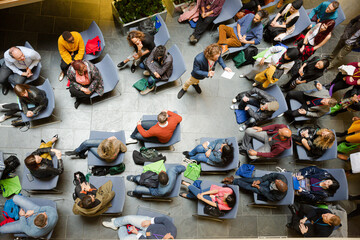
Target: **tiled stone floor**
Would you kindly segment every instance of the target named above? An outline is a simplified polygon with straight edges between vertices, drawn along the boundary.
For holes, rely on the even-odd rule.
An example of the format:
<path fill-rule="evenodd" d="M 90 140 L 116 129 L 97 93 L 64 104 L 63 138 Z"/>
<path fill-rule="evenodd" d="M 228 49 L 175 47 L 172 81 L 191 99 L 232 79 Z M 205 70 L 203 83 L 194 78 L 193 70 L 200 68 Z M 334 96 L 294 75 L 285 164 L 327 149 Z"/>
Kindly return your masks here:
<path fill-rule="evenodd" d="M 214 137 L 236 136 L 240 140 L 244 134 L 238 131 L 233 112 L 229 108 L 232 99 L 238 92 L 251 89 L 251 84 L 243 79 L 239 79 L 238 75 L 250 71 L 251 65 L 236 70 L 231 60 L 225 61 L 237 74 L 230 80 L 220 78 L 221 70 L 217 69 L 216 77 L 201 82 L 203 93 L 199 96 L 192 88 L 180 101 L 176 97 L 180 83 L 175 86 L 163 88 L 156 94 L 151 93 L 146 96 L 140 96 L 131 84 L 142 77 L 140 69 L 133 75 L 128 68 L 118 72 L 120 81 L 116 90 L 122 94 L 108 101 L 101 101 L 93 105 L 82 104 L 76 111 L 73 106 L 74 101 L 65 88 L 65 81 L 58 82 L 60 58 L 57 49 L 57 37 L 65 30 L 74 30 L 81 31 L 87 29 L 92 20 L 96 21 L 104 34 L 106 45 L 102 58 L 107 52 L 116 64 L 128 55 L 131 51 L 112 18 L 110 0 L 46 0 L 42 2 L 0 11 L 0 54 L 13 45 L 22 45 L 27 39 L 41 55 L 43 67 L 41 75 L 49 79 L 55 91 L 56 101 L 55 114 L 61 118 L 63 122 L 22 132 L 17 129 L 8 127 L 9 122 L 3 123 L 0 128 L 0 151 L 15 153 L 22 160 L 27 152 L 31 152 L 38 147 L 40 139 L 50 139 L 56 132 L 61 137 L 56 147 L 64 152 L 74 148 L 89 136 L 90 130 L 125 130 L 127 137 L 143 114 L 155 114 L 164 109 L 175 109 L 183 116 L 182 131 L 182 141 L 175 145 L 175 151 L 163 151 L 169 162 L 180 162 L 182 158 L 181 152 L 195 147 L 195 139 L 205 136 Z M 253 208 L 246 205 L 253 201 L 252 195 L 241 192 L 240 206 L 237 219 L 221 223 L 198 219 L 192 216 L 196 211 L 196 203 L 176 197 L 172 203 L 147 202 L 127 197 L 125 204 L 123 215 L 135 214 L 139 206 L 147 207 L 170 214 L 175 219 L 175 223 L 178 228 L 178 238 L 239 238 L 279 236 L 295 237 L 294 233 L 287 230 L 285 225 L 289 218 L 289 210 L 285 207 L 274 209 Z M 116 232 L 102 227 L 100 222 L 110 217 L 85 218 L 73 215 L 72 210 L 73 201 L 71 195 L 73 191 L 72 178 L 75 171 L 87 171 L 87 160 L 73 160 L 64 156 L 65 172 L 61 177 L 57 187 L 64 193 L 59 195 L 44 195 L 45 198 L 58 199 L 59 220 L 53 235 L 53 239 L 117 239 Z M 179 24 L 176 17 L 167 17 L 166 22 L 172 37 L 166 46 L 178 45 L 185 59 L 188 71 L 181 77 L 184 82 L 190 75 L 194 56 L 200 52 L 208 45 L 218 40 L 216 32 L 206 33 L 196 46 L 189 45 L 188 38 L 192 31 L 187 24 Z M 352 114 L 345 113 L 336 117 L 325 116 L 317 122 L 321 125 L 343 132 L 350 124 Z M 132 150 L 138 149 L 140 145 L 131 145 L 125 156 L 126 171 L 121 175 L 125 175 L 141 172 L 141 167 L 134 165 L 131 155 Z M 340 25 L 334 31 L 332 39 L 315 54 L 328 55 L 334 47 L 345 27 Z M 304 166 L 294 162 L 293 157 L 279 160 L 279 166 L 288 170 L 298 169 Z M 359 225 L 360 218 L 356 217 L 349 222 L 349 237 L 360 237 Z M 322 162 L 321 167 L 337 168 L 345 165 L 339 159 Z M 334 78 L 336 71 L 330 70 L 319 80 L 323 83 L 327 83 Z M 0 103 L 15 101 L 14 93 L 9 93 L 6 97 L 0 94 Z M 344 61 L 360 61 L 359 53 L 351 53 Z M 203 176 L 200 178 L 220 181 L 224 176 Z M 258 169 L 275 170 L 273 165 L 258 165 Z M 306 6 L 315 7 L 319 1 L 305 1 Z M 314 85 L 310 83 L 298 89 L 309 89 Z M 126 182 L 126 190 L 134 188 L 132 183 Z M 273 121 L 278 123 L 287 121 L 282 117 Z M 20 176 L 24 165 L 22 164 L 17 171 Z M 262 43 L 257 47 L 265 48 L 270 45 Z M 283 77 L 278 83 L 284 83 L 287 77 Z M 246 159 L 241 155 L 241 162 L 246 163 Z M 1 239 L 11 239 L 10 234 Z M 341 94 L 337 92 L 336 97 L 341 98 Z"/>

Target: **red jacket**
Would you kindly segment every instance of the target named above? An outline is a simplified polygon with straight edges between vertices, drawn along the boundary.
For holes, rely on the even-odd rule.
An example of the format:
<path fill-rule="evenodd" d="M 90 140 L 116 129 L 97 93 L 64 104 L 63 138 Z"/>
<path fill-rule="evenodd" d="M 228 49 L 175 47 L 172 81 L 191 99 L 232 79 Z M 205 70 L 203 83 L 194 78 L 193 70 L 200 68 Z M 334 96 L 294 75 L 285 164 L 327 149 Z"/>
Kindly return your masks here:
<path fill-rule="evenodd" d="M 142 136 L 146 138 L 151 137 L 157 137 L 158 139 L 161 143 L 165 143 L 169 142 L 178 124 L 182 121 L 182 117 L 175 113 L 170 111 L 166 112 L 169 116 L 167 122 L 168 120 L 168 125 L 165 127 L 160 127 L 158 123 L 146 131 L 141 125 L 137 125 L 137 128 L 139 132 Z"/>

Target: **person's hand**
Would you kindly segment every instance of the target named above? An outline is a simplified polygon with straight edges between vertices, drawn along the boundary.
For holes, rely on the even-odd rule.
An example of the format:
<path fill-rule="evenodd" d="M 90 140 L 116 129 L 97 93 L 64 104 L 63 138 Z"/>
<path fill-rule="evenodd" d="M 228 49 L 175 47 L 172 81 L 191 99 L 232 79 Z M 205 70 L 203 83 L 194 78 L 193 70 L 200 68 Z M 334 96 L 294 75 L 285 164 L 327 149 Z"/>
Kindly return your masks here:
<path fill-rule="evenodd" d="M 172 233 L 168 233 L 162 238 L 165 239 L 174 239 L 174 237 L 170 234 Z"/>
<path fill-rule="evenodd" d="M 275 27 L 277 23 L 276 21 L 272 21 L 270 25 L 270 26 Z"/>
<path fill-rule="evenodd" d="M 137 125 L 141 125 L 141 121 L 140 119 L 137 123 Z"/>
<path fill-rule="evenodd" d="M 359 98 L 358 95 L 355 94 L 355 95 L 351 97 L 352 101 L 357 102 L 355 103 L 359 102 Z"/>
<path fill-rule="evenodd" d="M 83 182 L 79 185 L 81 186 L 81 191 L 86 191 L 85 188 L 86 188 L 86 184 L 87 183 Z"/>
<path fill-rule="evenodd" d="M 260 67 L 261 66 L 264 64 L 265 58 L 264 56 L 259 63 Z"/>
<path fill-rule="evenodd" d="M 246 96 L 245 95 L 242 99 L 242 101 L 247 102 L 249 101 L 249 98 Z"/>
<path fill-rule="evenodd" d="M 156 72 L 154 72 L 154 76 L 157 78 L 161 78 L 161 76 Z"/>
<path fill-rule="evenodd" d="M 19 212 L 19 216 L 25 216 L 25 212 L 24 209 L 21 208 Z"/>
<path fill-rule="evenodd" d="M 304 225 L 307 219 L 305 216 L 304 218 L 300 220 L 300 224 L 303 224 Z"/>
<path fill-rule="evenodd" d="M 322 89 L 322 85 L 319 81 L 316 85 L 316 88 L 320 91 Z"/>
<path fill-rule="evenodd" d="M 31 111 L 28 111 L 26 114 L 27 117 L 33 117 L 34 115 L 35 114 Z"/>
<path fill-rule="evenodd" d="M 138 231 L 135 226 L 133 226 L 131 232 L 132 233 L 136 235 L 138 234 Z"/>
<path fill-rule="evenodd" d="M 30 68 L 27 68 L 26 74 L 27 72 L 27 77 L 31 77 L 33 74 Z"/>
<path fill-rule="evenodd" d="M 302 54 L 305 48 L 304 44 L 300 49 L 301 50 L 299 50 Z"/>
<path fill-rule="evenodd" d="M 206 18 L 207 17 L 205 12 L 202 12 L 201 15 L 202 18 Z"/>
<path fill-rule="evenodd" d="M 247 106 L 243 109 L 246 111 L 250 108 Z"/>
<path fill-rule="evenodd" d="M 134 59 L 136 60 L 140 58 L 140 57 L 136 52 L 133 56 Z"/>
<path fill-rule="evenodd" d="M 302 66 L 299 70 L 299 75 L 301 76 L 305 75 L 304 74 Z"/>
<path fill-rule="evenodd" d="M 301 84 L 302 83 L 301 80 L 296 79 L 295 81 L 297 85 Z"/>
<path fill-rule="evenodd" d="M 300 224 L 299 227 L 300 230 L 302 234 L 303 234 L 307 233 L 308 229 L 308 227 L 303 224 Z"/>
<path fill-rule="evenodd" d="M 141 221 L 141 226 L 144 228 L 146 228 L 150 226 L 151 224 L 151 220 L 146 220 L 142 222 Z"/>
<path fill-rule="evenodd" d="M 141 41 L 137 41 L 136 45 L 138 49 L 139 52 L 143 47 L 143 45 Z"/>
<path fill-rule="evenodd" d="M 243 37 L 239 39 L 241 43 L 245 43 L 246 44 L 247 43 L 246 36 L 247 35 L 243 35 Z"/>
<path fill-rule="evenodd" d="M 298 192 L 302 192 L 304 190 L 300 187 L 299 186 Z"/>
<path fill-rule="evenodd" d="M 261 132 L 262 130 L 262 128 L 260 127 L 254 126 L 256 127 L 251 127 L 254 129 L 258 132 Z"/>
<path fill-rule="evenodd" d="M 232 71 L 229 67 L 225 67 L 224 70 L 228 72 L 232 72 Z"/>
<path fill-rule="evenodd" d="M 91 94 L 91 91 L 87 88 L 81 87 L 80 90 L 86 94 Z"/>
<path fill-rule="evenodd" d="M 202 144 L 202 145 L 206 150 L 208 148 L 209 142 L 207 141 Z"/>
<path fill-rule="evenodd" d="M 298 111 L 301 115 L 305 115 L 306 114 L 306 110 L 304 109 L 298 109 Z"/>
<path fill-rule="evenodd" d="M 360 120 L 360 117 L 356 117 L 356 116 L 352 118 L 352 121 L 355 121 Z"/>
<path fill-rule="evenodd" d="M 260 4 L 259 6 L 258 4 L 257 8 L 259 12 L 261 9 L 262 9 Z"/>
<path fill-rule="evenodd" d="M 27 77 L 28 73 L 27 75 L 27 72 L 23 72 L 21 75 L 21 76 L 26 77 Z"/>
<path fill-rule="evenodd" d="M 34 210 L 28 210 L 25 214 L 26 219 L 28 217 L 29 217 L 34 214 Z"/>
<path fill-rule="evenodd" d="M 197 196 L 198 199 L 201 200 L 203 199 L 203 196 L 200 192 Z"/>
<path fill-rule="evenodd" d="M 248 151 L 249 155 L 252 156 L 256 156 L 257 154 L 257 152 L 255 150 L 251 149 L 249 150 Z"/>
<path fill-rule="evenodd" d="M 62 154 L 60 150 L 57 150 L 55 153 L 56 157 L 59 159 L 61 159 L 62 158 Z"/>
<path fill-rule="evenodd" d="M 351 82 L 355 82 L 354 81 L 353 77 L 349 77 L 349 81 Z M 346 81 L 346 77 L 344 77 L 344 81 Z"/>
<path fill-rule="evenodd" d="M 297 178 L 296 176 L 297 180 L 301 180 L 305 178 L 302 176 L 297 176 Z"/>
<path fill-rule="evenodd" d="M 215 71 L 210 70 L 208 73 L 208 77 L 213 77 L 215 72 Z"/>
<path fill-rule="evenodd" d="M 211 153 L 211 149 L 207 150 L 207 152 L 205 154 L 206 157 L 208 158 L 209 157 Z"/>

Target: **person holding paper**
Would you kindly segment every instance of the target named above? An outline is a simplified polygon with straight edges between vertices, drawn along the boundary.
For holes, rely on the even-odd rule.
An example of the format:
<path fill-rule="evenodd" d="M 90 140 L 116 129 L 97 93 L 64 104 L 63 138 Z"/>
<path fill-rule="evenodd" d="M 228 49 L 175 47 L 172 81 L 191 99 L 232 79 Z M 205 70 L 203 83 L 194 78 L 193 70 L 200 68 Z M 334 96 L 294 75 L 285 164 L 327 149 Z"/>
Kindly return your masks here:
<path fill-rule="evenodd" d="M 230 68 L 226 66 L 224 61 L 221 56 L 221 47 L 217 44 L 212 44 L 207 46 L 205 50 L 197 55 L 194 60 L 193 67 L 190 78 L 189 78 L 182 87 L 177 96 L 180 100 L 187 91 L 191 84 L 195 89 L 199 95 L 202 91 L 199 85 L 199 81 L 209 77 L 212 78 L 215 73 L 215 67 L 218 62 L 224 70 L 228 72 L 233 72 Z"/>

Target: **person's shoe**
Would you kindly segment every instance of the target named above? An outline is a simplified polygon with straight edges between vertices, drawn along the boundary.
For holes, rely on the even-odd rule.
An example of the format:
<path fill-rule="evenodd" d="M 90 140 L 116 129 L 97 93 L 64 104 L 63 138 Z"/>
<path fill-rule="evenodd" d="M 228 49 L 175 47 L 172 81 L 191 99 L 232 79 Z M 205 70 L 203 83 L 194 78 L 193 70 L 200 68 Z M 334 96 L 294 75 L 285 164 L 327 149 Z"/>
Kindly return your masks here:
<path fill-rule="evenodd" d="M 201 94 L 202 91 L 199 85 L 197 83 L 196 85 L 192 85 L 195 89 L 198 94 Z"/>
<path fill-rule="evenodd" d="M 347 131 L 343 132 L 336 132 L 336 137 L 343 137 L 347 135 Z"/>
<path fill-rule="evenodd" d="M 284 2 L 284 0 L 280 0 L 277 5 L 277 8 L 281 8 Z"/>
<path fill-rule="evenodd" d="M 237 101 L 235 97 L 232 101 L 232 102 L 234 105 Z"/>
<path fill-rule="evenodd" d="M 103 221 L 102 224 L 104 227 L 110 228 L 116 231 L 117 229 L 118 231 L 118 227 L 115 226 L 114 222 L 116 218 L 112 218 L 110 222 L 106 221 Z"/>
<path fill-rule="evenodd" d="M 126 178 L 128 181 L 133 182 L 134 182 L 134 175 L 128 175 Z"/>
<path fill-rule="evenodd" d="M 332 62 L 330 62 L 329 67 L 328 65 L 327 70 L 331 69 L 335 67 L 335 64 Z"/>
<path fill-rule="evenodd" d="M 243 149 L 240 149 L 239 152 L 241 155 L 246 156 L 247 156 L 247 151 Z"/>
<path fill-rule="evenodd" d="M 181 99 L 186 92 L 185 90 L 181 89 L 177 95 L 177 98 L 180 99 Z"/>
<path fill-rule="evenodd" d="M 58 141 L 59 137 L 58 134 L 56 134 L 53 136 L 53 140 L 54 138 L 56 139 L 52 142 L 54 142 Z"/>
<path fill-rule="evenodd" d="M 8 119 L 12 117 L 10 116 L 12 115 L 8 116 L 4 114 L 4 116 L 3 114 L 0 118 L 0 123 L 3 122 Z"/>
<path fill-rule="evenodd" d="M 2 93 L 3 95 L 7 95 L 10 89 L 9 85 L 7 84 L 3 84 L 2 87 Z"/>
<path fill-rule="evenodd" d="M 230 106 L 231 111 L 232 110 L 234 110 L 238 109 L 238 105 L 236 104 L 234 104 Z"/>
<path fill-rule="evenodd" d="M 81 103 L 81 101 L 77 100 L 76 100 L 74 104 L 75 109 L 79 109 L 78 108 Z"/>
<path fill-rule="evenodd" d="M 243 142 L 243 140 L 239 140 L 238 142 L 238 146 L 241 146 Z"/>
<path fill-rule="evenodd" d="M 251 85 L 254 87 L 256 87 L 260 85 L 259 83 L 255 82 Z"/>
<path fill-rule="evenodd" d="M 191 44 L 195 44 L 198 42 L 198 38 L 197 40 L 194 35 L 191 35 L 189 39 Z"/>
<path fill-rule="evenodd" d="M 58 78 L 58 79 L 60 82 L 63 81 L 63 80 L 65 76 L 66 75 L 62 72 L 61 72 Z"/>
<path fill-rule="evenodd" d="M 150 76 L 151 75 L 149 71 L 148 70 L 144 70 L 146 71 L 143 71 L 143 75 L 146 76 Z"/>
<path fill-rule="evenodd" d="M 220 182 L 223 183 L 228 184 L 232 184 L 234 180 L 234 176 L 229 176 L 231 177 L 226 177 Z"/>
<path fill-rule="evenodd" d="M 47 143 L 42 139 L 41 139 L 41 143 Z"/>
<path fill-rule="evenodd" d="M 87 155 L 85 153 L 81 153 L 81 151 L 78 155 L 78 157 L 82 159 L 86 159 Z"/>
<path fill-rule="evenodd" d="M 145 90 L 141 91 L 140 92 L 141 95 L 145 95 L 154 90 L 155 89 L 155 85 L 151 88 L 146 88 Z"/>
<path fill-rule="evenodd" d="M 131 67 L 131 71 L 133 74 L 136 70 L 136 66 L 133 64 Z"/>
<path fill-rule="evenodd" d="M 286 226 L 287 228 L 291 229 L 292 228 L 290 223 L 287 223 Z"/>
<path fill-rule="evenodd" d="M 127 191 L 127 196 L 133 197 L 137 197 L 139 196 L 132 191 Z"/>
<path fill-rule="evenodd" d="M 222 55 L 223 55 L 229 51 L 228 46 L 226 45 L 221 45 L 222 51 Z"/>
<path fill-rule="evenodd" d="M 190 158 L 189 153 L 189 151 L 183 151 L 183 153 L 182 153 L 185 157 L 189 159 Z"/>
<path fill-rule="evenodd" d="M 246 129 L 246 125 L 245 124 L 241 124 L 239 128 L 240 133 L 241 132 L 244 132 Z"/>
<path fill-rule="evenodd" d="M 288 207 L 290 211 L 293 215 L 296 215 L 296 210 L 294 205 L 288 205 Z"/>
<path fill-rule="evenodd" d="M 77 156 L 80 154 L 75 151 L 65 151 L 65 155 L 68 156 Z"/>
<path fill-rule="evenodd" d="M 126 145 L 133 144 L 139 143 L 137 142 L 139 141 L 130 137 L 126 140 Z"/>
<path fill-rule="evenodd" d="M 126 63 L 123 61 L 121 62 L 116 66 L 121 69 L 125 67 L 127 63 Z"/>

